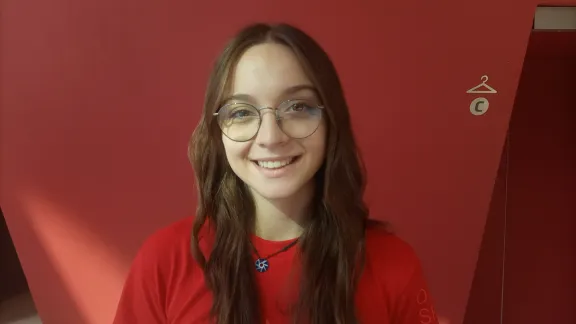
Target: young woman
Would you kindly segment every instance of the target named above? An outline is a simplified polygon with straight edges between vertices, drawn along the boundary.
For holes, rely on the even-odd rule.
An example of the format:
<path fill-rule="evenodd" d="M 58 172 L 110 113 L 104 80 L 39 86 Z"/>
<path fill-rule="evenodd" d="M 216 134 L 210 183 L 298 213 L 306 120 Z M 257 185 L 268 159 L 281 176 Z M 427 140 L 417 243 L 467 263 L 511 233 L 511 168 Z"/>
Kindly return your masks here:
<path fill-rule="evenodd" d="M 352 131 L 348 109 L 336 70 L 328 56 L 314 40 L 299 29 L 286 24 L 276 25 L 255 24 L 245 28 L 230 42 L 219 58 L 209 80 L 202 117 L 193 135 L 189 149 L 191 161 L 196 175 L 199 197 L 197 214 L 159 231 L 147 240 L 136 257 L 126 282 L 114 324 L 194 323 L 245 324 L 263 323 L 356 324 L 418 324 L 438 323 L 418 259 L 410 247 L 388 231 L 384 225 L 368 220 L 368 210 L 363 201 L 365 176 Z"/>

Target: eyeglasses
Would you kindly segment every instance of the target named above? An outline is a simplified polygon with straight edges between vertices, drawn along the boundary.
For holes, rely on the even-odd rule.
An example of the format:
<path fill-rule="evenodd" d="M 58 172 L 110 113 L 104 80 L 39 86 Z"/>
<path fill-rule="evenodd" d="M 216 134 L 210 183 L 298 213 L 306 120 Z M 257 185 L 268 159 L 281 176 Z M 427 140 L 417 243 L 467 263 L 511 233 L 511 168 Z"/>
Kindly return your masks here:
<path fill-rule="evenodd" d="M 292 138 L 297 139 L 301 139 L 310 136 L 316 131 L 320 124 L 324 107 L 305 100 L 289 100 L 282 103 L 277 108 L 267 107 L 258 108 L 250 104 L 244 103 L 231 103 L 223 106 L 213 115 L 217 117 L 219 126 L 225 136 L 234 141 L 239 142 L 244 142 L 253 139 L 257 134 L 262 123 L 262 111 L 268 109 L 275 112 L 277 124 L 284 134 Z"/>

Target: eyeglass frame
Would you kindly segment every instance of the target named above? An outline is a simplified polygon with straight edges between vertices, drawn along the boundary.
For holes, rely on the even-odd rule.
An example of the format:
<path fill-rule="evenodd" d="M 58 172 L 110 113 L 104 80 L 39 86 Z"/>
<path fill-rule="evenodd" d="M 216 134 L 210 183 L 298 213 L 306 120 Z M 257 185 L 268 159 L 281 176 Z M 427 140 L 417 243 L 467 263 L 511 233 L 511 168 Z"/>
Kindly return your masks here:
<path fill-rule="evenodd" d="M 219 125 L 220 130 L 226 137 L 235 142 L 246 142 L 251 140 L 255 138 L 258 134 L 260 130 L 262 123 L 263 117 L 261 111 L 269 109 L 273 111 L 275 115 L 276 123 L 279 128 L 284 134 L 292 139 L 303 139 L 312 136 L 317 130 L 320 125 L 320 122 L 316 128 L 310 134 L 304 137 L 293 137 L 287 134 L 284 131 L 278 122 L 282 119 L 278 115 L 278 107 L 274 107 L 266 106 L 258 107 L 254 105 L 248 103 L 236 102 L 232 102 L 222 106 L 218 108 L 217 112 L 213 113 L 213 116 L 219 116 L 220 110 L 227 106 L 237 104 L 244 104 L 253 107 L 257 110 L 259 116 L 259 120 L 258 127 L 254 135 L 248 139 L 244 140 L 235 140 L 231 138 L 223 131 L 221 126 Z M 326 107 L 320 104 L 313 107 L 318 109 L 322 112 L 321 119 L 323 118 L 323 111 Z M 290 99 L 280 103 L 278 106 L 291 101 L 306 100 L 304 99 Z"/>

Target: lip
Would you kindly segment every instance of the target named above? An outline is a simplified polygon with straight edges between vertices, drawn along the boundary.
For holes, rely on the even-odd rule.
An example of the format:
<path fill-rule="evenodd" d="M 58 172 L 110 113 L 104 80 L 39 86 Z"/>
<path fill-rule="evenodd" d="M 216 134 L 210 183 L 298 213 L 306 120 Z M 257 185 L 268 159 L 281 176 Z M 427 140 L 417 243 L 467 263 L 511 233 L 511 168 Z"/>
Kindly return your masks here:
<path fill-rule="evenodd" d="M 267 178 L 280 178 L 288 175 L 296 169 L 301 159 L 300 155 L 296 156 L 270 159 L 251 160 L 252 164 L 258 173 L 262 175 Z M 289 164 L 280 168 L 274 169 L 270 169 L 262 167 L 258 165 L 257 161 L 283 161 L 291 158 L 296 159 Z"/>
<path fill-rule="evenodd" d="M 264 158 L 250 159 L 251 161 L 260 162 L 270 162 L 283 161 L 287 160 L 292 159 L 299 156 L 300 155 L 291 155 L 293 156 L 278 157 L 268 158 Z"/>

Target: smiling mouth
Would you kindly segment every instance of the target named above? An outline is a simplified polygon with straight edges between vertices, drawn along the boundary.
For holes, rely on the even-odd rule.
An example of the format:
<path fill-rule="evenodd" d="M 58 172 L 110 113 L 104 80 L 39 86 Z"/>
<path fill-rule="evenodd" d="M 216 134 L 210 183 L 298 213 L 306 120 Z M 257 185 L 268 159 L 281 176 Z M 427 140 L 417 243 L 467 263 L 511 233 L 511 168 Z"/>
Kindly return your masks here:
<path fill-rule="evenodd" d="M 252 162 L 258 166 L 259 167 L 266 169 L 280 169 L 289 165 L 297 161 L 300 157 L 301 156 L 296 156 L 283 160 L 271 161 L 253 160 Z"/>

